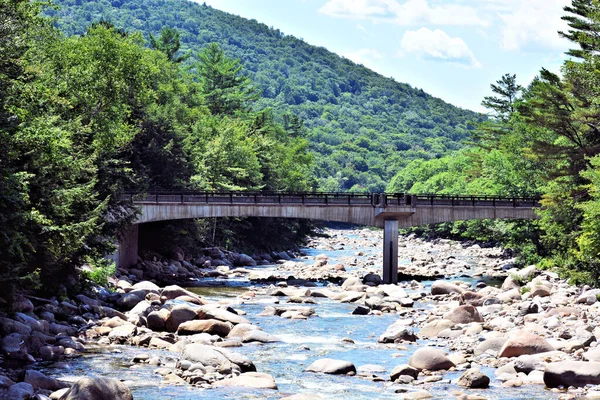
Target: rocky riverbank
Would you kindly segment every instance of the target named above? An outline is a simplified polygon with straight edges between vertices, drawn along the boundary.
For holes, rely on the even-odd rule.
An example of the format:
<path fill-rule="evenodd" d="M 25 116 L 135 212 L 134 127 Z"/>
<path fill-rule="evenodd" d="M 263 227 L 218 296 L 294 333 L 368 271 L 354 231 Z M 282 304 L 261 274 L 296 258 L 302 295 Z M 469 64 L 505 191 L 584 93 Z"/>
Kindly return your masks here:
<path fill-rule="evenodd" d="M 127 368 L 152 368 L 165 385 L 183 385 L 212 392 L 230 386 L 265 391 L 263 398 L 320 398 L 315 391 L 279 392 L 279 375 L 247 355 L 247 348 L 283 349 L 288 339 L 272 325 L 261 321 L 289 320 L 289 324 L 307 324 L 319 318 L 325 302 L 346 304 L 360 323 L 371 324 L 376 334 L 369 343 L 359 345 L 351 330 L 340 342 L 347 349 L 360 346 L 395 352 L 389 359 L 350 359 L 326 357 L 300 342 L 302 355 L 290 355 L 290 359 L 302 360 L 304 373 L 343 376 L 348 387 L 366 381 L 381 385 L 381 393 L 412 399 L 446 396 L 449 389 L 456 398 L 504 398 L 487 387 L 527 388 L 542 397 L 600 397 L 600 347 L 597 346 L 600 316 L 599 290 L 570 286 L 552 273 L 539 271 L 534 266 L 515 271 L 501 250 L 441 240 L 425 242 L 413 237 L 401 238 L 400 271 L 411 279 L 396 285 L 382 285 L 379 273 L 381 232 L 364 229 L 358 230 L 331 230 L 329 238 L 314 238 L 309 247 L 319 254 L 291 259 L 292 253 L 266 254 L 251 257 L 215 249 L 204 249 L 192 258 L 177 250 L 170 261 L 145 260 L 132 270 L 120 270 L 111 292 L 100 287 L 70 299 L 45 299 L 24 296 L 15 306 L 14 314 L 0 316 L 2 363 L 0 374 L 0 399 L 95 399 L 93 392 L 113 393 L 113 398 L 132 398 L 127 385 L 117 380 L 76 377 L 60 380 L 39 372 L 40 367 L 82 356 L 88 349 L 111 351 L 122 344 L 139 349 Z M 166 281 L 188 282 L 198 277 L 222 284 L 236 280 L 254 282 L 234 297 L 217 299 L 200 295 L 179 285 L 162 285 Z M 405 354 L 407 362 L 395 364 L 392 357 Z M 487 283 L 500 279 L 498 288 Z M 423 280 L 437 278 L 432 284 Z"/>

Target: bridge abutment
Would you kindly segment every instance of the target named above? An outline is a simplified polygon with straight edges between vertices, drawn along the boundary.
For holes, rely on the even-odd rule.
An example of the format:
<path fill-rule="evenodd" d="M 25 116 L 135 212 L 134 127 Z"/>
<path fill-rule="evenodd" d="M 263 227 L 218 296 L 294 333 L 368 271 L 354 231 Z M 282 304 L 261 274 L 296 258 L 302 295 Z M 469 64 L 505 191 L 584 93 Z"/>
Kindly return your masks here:
<path fill-rule="evenodd" d="M 119 240 L 117 254 L 115 258 L 118 260 L 117 267 L 129 267 L 137 264 L 138 254 L 138 249 L 139 231 L 138 224 L 133 224 L 124 229 L 119 236 Z"/>
<path fill-rule="evenodd" d="M 383 282 L 386 284 L 394 284 L 398 283 L 398 230 L 399 224 L 397 219 L 387 219 L 384 221 L 383 252 Z"/>

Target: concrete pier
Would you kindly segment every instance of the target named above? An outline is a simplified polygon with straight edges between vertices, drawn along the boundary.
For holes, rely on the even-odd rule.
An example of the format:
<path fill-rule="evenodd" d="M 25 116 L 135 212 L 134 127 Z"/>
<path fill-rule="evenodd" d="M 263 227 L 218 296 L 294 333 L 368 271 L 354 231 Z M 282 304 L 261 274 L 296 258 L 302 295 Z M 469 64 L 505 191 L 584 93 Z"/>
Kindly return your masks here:
<path fill-rule="evenodd" d="M 391 283 L 396 284 L 398 280 L 398 220 L 394 220 L 386 219 L 384 223 L 383 254 L 383 281 L 386 285 Z"/>
<path fill-rule="evenodd" d="M 138 245 L 139 233 L 138 224 L 134 224 L 126 228 L 119 236 L 119 243 L 116 257 L 118 260 L 118 267 L 129 267 L 137 264 L 138 252 Z"/>

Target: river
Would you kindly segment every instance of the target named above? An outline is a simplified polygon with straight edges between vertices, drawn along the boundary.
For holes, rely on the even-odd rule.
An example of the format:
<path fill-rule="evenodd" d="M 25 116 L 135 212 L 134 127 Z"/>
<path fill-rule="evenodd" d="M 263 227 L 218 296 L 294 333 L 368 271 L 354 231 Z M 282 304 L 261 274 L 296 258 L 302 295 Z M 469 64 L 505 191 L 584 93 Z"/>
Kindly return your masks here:
<path fill-rule="evenodd" d="M 483 396 L 488 399 L 539 399 L 556 398 L 556 394 L 537 384 L 511 388 L 503 387 L 502 382 L 493 379 L 494 369 L 482 367 L 482 371 L 492 378 L 490 389 L 468 390 L 454 384 L 463 371 L 445 372 L 434 382 L 417 385 L 400 385 L 389 382 L 389 374 L 396 365 L 407 364 L 412 353 L 419 347 L 430 342 L 419 340 L 417 344 L 389 345 L 377 344 L 378 338 L 399 316 L 395 314 L 369 315 L 351 315 L 357 305 L 316 297 L 316 304 L 302 304 L 315 308 L 317 316 L 304 320 L 293 320 L 272 316 L 258 316 L 265 307 L 279 301 L 284 304 L 284 299 L 261 293 L 250 300 L 240 300 L 239 295 L 256 286 L 243 277 L 236 279 L 213 279 L 201 281 L 191 290 L 207 299 L 227 303 L 244 313 L 246 318 L 267 332 L 280 338 L 282 342 L 262 344 L 249 344 L 233 349 L 248 356 L 260 372 L 271 374 L 278 385 L 279 391 L 224 388 L 216 389 L 202 389 L 189 385 L 175 386 L 162 384 L 162 376 L 155 373 L 157 367 L 144 364 L 135 364 L 131 361 L 136 355 L 149 353 L 160 358 L 164 367 L 174 366 L 178 355 L 166 351 L 126 346 L 88 346 L 88 351 L 83 357 L 46 366 L 43 371 L 56 377 L 73 381 L 84 375 L 108 376 L 124 380 L 131 388 L 136 399 L 277 399 L 296 393 L 318 395 L 326 399 L 396 399 L 403 390 L 427 389 L 435 398 L 445 399 L 461 393 Z M 366 230 L 330 230 L 337 239 L 334 243 L 321 238 L 303 251 L 306 256 L 302 261 L 310 264 L 317 254 L 326 254 L 331 264 L 353 260 L 356 268 L 372 263 L 374 270 L 379 253 L 377 232 Z M 359 373 L 355 376 L 337 376 L 302 372 L 313 361 L 321 358 L 335 358 L 353 362 Z M 428 292 L 431 281 L 424 281 L 417 287 L 406 282 L 399 283 L 409 292 Z M 455 254 L 455 258 L 476 266 L 479 260 L 468 255 Z M 426 301 L 416 301 L 412 309 L 431 307 Z M 277 271 L 277 265 L 256 267 L 257 269 Z M 477 281 L 462 275 L 459 280 Z M 400 262 L 407 265 L 412 261 L 405 259 Z M 340 244 L 340 238 L 348 239 Z M 438 341 L 433 345 L 444 345 Z"/>

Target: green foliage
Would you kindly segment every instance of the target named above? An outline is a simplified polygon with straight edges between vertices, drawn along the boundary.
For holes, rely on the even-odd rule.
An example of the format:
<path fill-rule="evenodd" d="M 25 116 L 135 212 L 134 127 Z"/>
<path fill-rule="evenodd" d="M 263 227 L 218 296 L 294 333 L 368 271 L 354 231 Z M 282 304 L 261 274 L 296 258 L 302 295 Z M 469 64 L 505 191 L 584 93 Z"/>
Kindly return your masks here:
<path fill-rule="evenodd" d="M 179 50 L 181 45 L 180 42 L 180 36 L 179 32 L 175 29 L 168 27 L 164 27 L 161 31 L 159 37 L 155 38 L 152 34 L 149 35 L 150 39 L 150 44 L 153 49 L 158 50 L 166 54 L 168 60 L 176 62 L 181 62 L 186 58 L 182 56 L 178 57 L 174 56 Z"/>
<path fill-rule="evenodd" d="M 249 108 L 256 97 L 248 78 L 239 75 L 240 66 L 221 52 L 218 59 L 200 61 L 195 74 L 175 63 L 177 32 L 165 30 L 155 45 L 159 50 L 149 49 L 140 33 L 124 33 L 105 21 L 93 24 L 82 35 L 65 37 L 45 20 L 38 17 L 38 6 L 28 1 L 4 1 L 0 1 L 0 49 L 4 50 L 0 64 L 0 241 L 0 281 L 6 289 L 2 295 L 9 296 L 13 287 L 21 286 L 55 292 L 60 285 L 75 284 L 76 266 L 87 263 L 95 267 L 89 278 L 103 285 L 114 269 L 103 257 L 113 252 L 117 233 L 135 217 L 135 208 L 119 199 L 124 189 L 171 188 L 306 190 L 311 182 L 311 162 L 306 141 L 301 137 L 302 125 L 297 119 L 288 119 L 289 132 L 266 112 L 252 113 Z M 233 78 L 222 82 L 222 87 L 203 76 L 206 62 L 212 62 L 210 68 Z M 210 103 L 223 101 L 223 107 L 211 114 Z M 275 228 L 285 234 L 287 225 L 279 223 Z M 225 97 L 213 97 L 212 93 L 222 89 Z M 292 222 L 289 232 L 302 231 Z"/>
<path fill-rule="evenodd" d="M 116 273 L 116 267 L 113 261 L 105 259 L 100 259 L 91 265 L 92 270 L 84 273 L 84 276 L 91 280 L 93 282 L 99 285 L 104 286 L 108 286 L 108 279 Z"/>
<path fill-rule="evenodd" d="M 47 11 L 55 18 L 59 27 L 68 34 L 81 34 L 92 21 L 107 20 L 128 32 L 142 31 L 146 37 L 157 36 L 167 26 L 180 32 L 180 52 L 191 56 L 183 63 L 209 83 L 219 77 L 226 80 L 250 78 L 263 97 L 253 104 L 253 111 L 271 109 L 275 120 L 286 125 L 285 118 L 290 115 L 303 121 L 306 140 L 315 157 L 314 175 L 321 190 L 383 191 L 393 176 L 412 160 L 436 158 L 462 147 L 462 142 L 470 137 L 474 127 L 469 121 L 479 122 L 485 119 L 482 115 L 454 107 L 415 88 L 382 76 L 320 47 L 312 46 L 299 39 L 257 22 L 225 13 L 208 6 L 182 0 L 122 0 L 117 2 L 106 0 L 91 1 L 57 0 L 60 9 Z M 231 114 L 252 92 L 238 82 L 232 86 L 239 92 L 231 92 L 227 85 L 216 89 L 209 85 L 204 86 L 212 114 Z M 228 64 L 217 61 L 224 56 L 210 43 L 217 43 L 229 60 Z M 209 66 L 214 63 L 220 65 L 220 71 Z M 204 58 L 204 66 L 197 65 Z"/>

